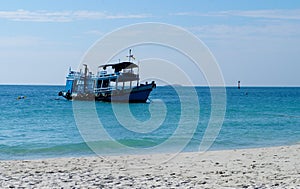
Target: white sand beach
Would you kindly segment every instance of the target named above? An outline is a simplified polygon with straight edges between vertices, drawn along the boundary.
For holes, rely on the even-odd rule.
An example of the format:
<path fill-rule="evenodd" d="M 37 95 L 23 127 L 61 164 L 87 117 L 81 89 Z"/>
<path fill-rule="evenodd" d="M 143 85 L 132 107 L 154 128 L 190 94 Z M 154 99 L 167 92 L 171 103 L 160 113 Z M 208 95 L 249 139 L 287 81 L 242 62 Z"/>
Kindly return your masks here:
<path fill-rule="evenodd" d="M 100 157 L 62 158 L 35 160 L 18 160 L 0 161 L 0 188 L 209 188 L 300 188 L 300 145 L 289 146 L 238 150 L 213 151 L 202 153 L 181 153 L 163 164 L 163 160 L 168 160 L 169 154 L 143 155 Z"/>

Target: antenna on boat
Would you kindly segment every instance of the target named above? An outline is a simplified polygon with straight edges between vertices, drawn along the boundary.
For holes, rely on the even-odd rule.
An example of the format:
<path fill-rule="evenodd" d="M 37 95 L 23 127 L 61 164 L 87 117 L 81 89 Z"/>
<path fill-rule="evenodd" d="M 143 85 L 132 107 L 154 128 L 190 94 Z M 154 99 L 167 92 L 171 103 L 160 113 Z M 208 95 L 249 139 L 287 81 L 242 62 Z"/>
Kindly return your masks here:
<path fill-rule="evenodd" d="M 140 64 L 140 60 L 138 60 L 138 76 L 139 74 L 139 70 Z"/>
<path fill-rule="evenodd" d="M 135 60 L 135 58 L 132 53 L 132 51 L 133 50 L 129 49 L 129 55 L 126 57 L 128 57 L 128 61 L 131 62 L 131 58 Z"/>
<path fill-rule="evenodd" d="M 137 73 L 138 78 L 137 82 L 137 86 L 139 86 L 139 79 L 140 81 L 139 74 L 140 64 L 140 60 L 138 60 L 138 66 L 137 70 L 138 68 Z"/>
<path fill-rule="evenodd" d="M 87 64 L 83 64 L 84 68 L 84 88 L 83 89 L 84 93 L 85 93 L 87 86 L 87 77 L 88 71 Z"/>
<path fill-rule="evenodd" d="M 128 58 L 129 63 L 131 60 L 131 54 L 132 50 L 130 49 L 129 49 L 129 55 L 127 56 Z"/>

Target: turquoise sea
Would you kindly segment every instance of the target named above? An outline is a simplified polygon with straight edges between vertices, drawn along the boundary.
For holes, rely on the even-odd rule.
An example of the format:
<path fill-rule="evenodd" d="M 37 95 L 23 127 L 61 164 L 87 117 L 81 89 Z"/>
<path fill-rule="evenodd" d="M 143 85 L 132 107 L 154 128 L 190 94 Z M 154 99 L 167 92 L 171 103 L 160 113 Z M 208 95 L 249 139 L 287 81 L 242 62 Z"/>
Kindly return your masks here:
<path fill-rule="evenodd" d="M 211 107 L 211 95 L 208 87 L 196 87 L 200 109 L 198 120 L 193 116 L 186 116 L 182 125 L 187 126 L 178 137 L 172 137 L 178 126 L 183 110 L 180 97 L 171 86 L 157 87 L 150 95 L 151 102 L 143 104 L 115 104 L 100 102 L 91 102 L 80 102 L 83 106 L 77 110 L 73 103 L 57 96 L 58 91 L 64 90 L 64 86 L 15 86 L 1 85 L 0 93 L 0 159 L 27 159 L 95 155 L 90 147 L 95 145 L 99 151 L 103 150 L 103 154 L 118 152 L 126 154 L 126 149 L 145 149 L 157 147 L 158 152 L 173 152 L 179 146 L 184 144 L 183 140 L 187 140 L 188 144 L 184 146 L 183 151 L 197 151 L 210 119 Z M 208 150 L 216 150 L 263 147 L 295 144 L 300 142 L 300 88 L 294 87 L 244 87 L 240 89 L 233 87 L 226 87 L 226 111 L 223 124 L 213 144 Z M 134 122 L 129 128 L 122 123 L 128 118 L 130 125 L 131 116 L 125 111 L 118 112 L 122 119 L 121 121 L 116 117 L 114 108 L 124 109 L 128 106 L 133 117 L 141 123 L 151 120 L 151 113 L 156 113 L 161 121 L 155 125 L 147 125 L 152 128 L 135 128 Z M 101 124 L 104 133 L 94 132 L 91 125 L 97 126 L 97 122 L 91 123 L 92 119 L 88 119 L 89 111 L 88 107 L 94 107 Z M 189 99 L 191 87 L 180 87 L 185 95 L 185 99 Z M 190 130 L 189 124 L 197 121 L 196 130 Z M 166 146 L 159 146 L 171 138 L 173 140 Z M 87 144 L 83 135 L 92 137 Z M 186 104 L 191 107 L 198 103 L 192 101 Z M 17 99 L 18 96 L 26 96 L 26 99 Z M 85 124 L 90 130 L 81 129 Z M 84 116 L 78 121 L 75 116 Z M 77 114 L 83 110 L 87 114 Z M 125 148 L 120 149 L 119 143 Z"/>

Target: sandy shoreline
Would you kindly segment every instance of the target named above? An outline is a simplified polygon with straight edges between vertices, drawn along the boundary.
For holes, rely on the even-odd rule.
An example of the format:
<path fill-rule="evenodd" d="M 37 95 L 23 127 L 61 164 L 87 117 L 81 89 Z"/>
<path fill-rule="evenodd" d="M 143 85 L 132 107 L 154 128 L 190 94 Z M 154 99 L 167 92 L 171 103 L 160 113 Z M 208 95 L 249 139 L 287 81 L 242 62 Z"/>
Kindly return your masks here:
<path fill-rule="evenodd" d="M 171 157 L 167 154 L 144 155 L 101 157 L 69 158 L 62 158 L 38 160 L 20 160 L 0 161 L 0 188 L 300 188 L 300 145 L 240 150 L 212 151 L 204 153 L 181 153 L 177 155 L 172 159 L 164 163 L 161 163 Z"/>

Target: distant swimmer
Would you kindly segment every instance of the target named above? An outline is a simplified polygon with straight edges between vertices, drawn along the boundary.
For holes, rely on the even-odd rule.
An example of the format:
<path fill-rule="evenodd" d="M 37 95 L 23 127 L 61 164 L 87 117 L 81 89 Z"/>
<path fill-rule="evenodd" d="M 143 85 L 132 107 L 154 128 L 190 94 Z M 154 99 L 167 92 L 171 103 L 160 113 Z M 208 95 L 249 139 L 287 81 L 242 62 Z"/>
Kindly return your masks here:
<path fill-rule="evenodd" d="M 238 89 L 240 89 L 240 81 L 238 81 Z"/>
<path fill-rule="evenodd" d="M 25 96 L 19 96 L 18 95 L 17 100 L 24 99 L 27 97 Z"/>

